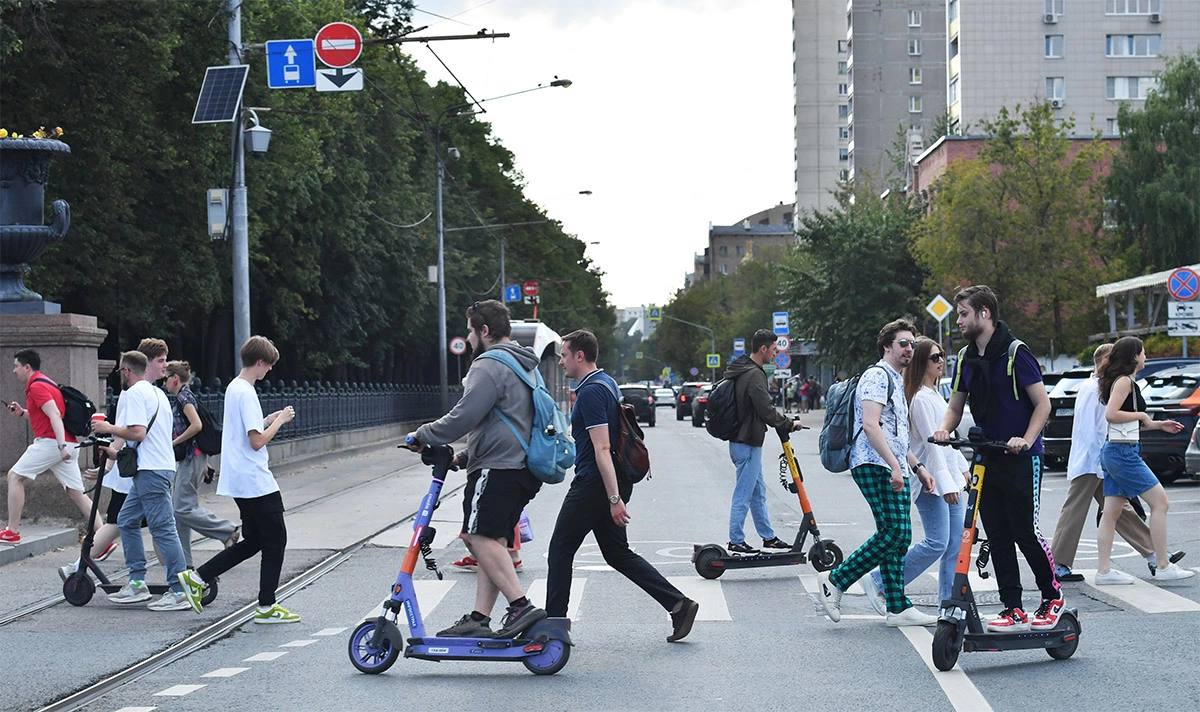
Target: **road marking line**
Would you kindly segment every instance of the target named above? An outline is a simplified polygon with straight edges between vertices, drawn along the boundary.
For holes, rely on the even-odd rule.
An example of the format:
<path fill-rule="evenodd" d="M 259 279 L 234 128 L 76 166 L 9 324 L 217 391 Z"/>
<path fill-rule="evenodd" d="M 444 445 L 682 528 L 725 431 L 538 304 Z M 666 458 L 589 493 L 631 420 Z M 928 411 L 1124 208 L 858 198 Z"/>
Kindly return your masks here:
<path fill-rule="evenodd" d="M 151 706 L 137 706 L 135 707 L 124 707 L 117 710 L 114 712 L 151 712 L 158 708 Z"/>
<path fill-rule="evenodd" d="M 182 684 L 167 688 L 154 694 L 154 696 L 162 696 L 181 697 L 192 693 L 206 686 L 203 684 Z"/>
<path fill-rule="evenodd" d="M 815 594 L 819 588 L 818 578 L 816 574 L 798 574 L 801 582 L 807 592 Z M 861 581 L 855 581 L 844 594 L 848 595 L 865 596 L 865 591 L 862 586 Z"/>
<path fill-rule="evenodd" d="M 233 667 L 229 668 L 221 668 L 202 675 L 201 678 L 229 678 L 241 673 L 250 669 L 249 667 Z"/>
<path fill-rule="evenodd" d="M 317 642 L 315 639 L 302 639 L 288 642 L 289 643 L 282 644 L 278 647 L 293 648 L 299 648 L 308 646 Z"/>
<path fill-rule="evenodd" d="M 339 628 L 326 628 L 312 634 L 315 637 L 321 637 L 337 635 L 349 629 L 345 627 L 341 627 Z"/>
<path fill-rule="evenodd" d="M 972 569 L 968 575 L 971 586 L 973 592 L 977 593 L 987 591 L 998 592 L 998 584 L 995 574 L 990 574 L 988 578 L 984 579 L 980 577 L 977 569 Z M 923 575 L 931 578 L 937 583 L 939 574 L 935 571 L 927 571 Z"/>
<path fill-rule="evenodd" d="M 275 660 L 287 654 L 287 651 L 272 651 L 259 653 L 243 660 L 243 662 L 263 662 Z"/>
<path fill-rule="evenodd" d="M 716 580 L 699 579 L 693 576 L 668 577 L 668 581 L 682 592 L 687 597 L 699 603 L 699 610 L 695 620 L 710 621 L 732 621 L 731 617 L 721 584 Z"/>
<path fill-rule="evenodd" d="M 944 672 L 940 671 L 934 666 L 932 658 L 932 647 L 933 635 L 926 627 L 916 626 L 905 626 L 899 628 L 917 652 L 940 686 L 954 709 L 963 712 L 991 712 L 992 708 L 982 694 L 957 664 L 951 670 Z"/>
<path fill-rule="evenodd" d="M 457 580 L 442 580 L 431 579 L 427 580 L 418 580 L 413 582 L 416 595 L 423 618 L 428 616 L 432 611 L 444 599 L 447 594 L 456 584 Z M 383 615 L 384 610 L 382 601 L 362 616 L 360 620 L 369 620 Z"/>
<path fill-rule="evenodd" d="M 587 578 L 573 577 L 571 582 L 570 599 L 568 605 L 567 617 L 573 621 L 579 621 L 581 616 L 580 607 L 584 589 Z M 539 577 L 526 590 L 526 595 L 529 600 L 544 607 L 546 603 L 547 579 Z"/>
<path fill-rule="evenodd" d="M 1112 596 L 1146 613 L 1193 612 L 1200 611 L 1200 603 L 1176 594 L 1141 579 L 1134 579 L 1134 583 L 1123 585 L 1099 585 L 1095 583 L 1096 570 L 1075 570 L 1084 575 L 1086 583 L 1101 592 Z"/>

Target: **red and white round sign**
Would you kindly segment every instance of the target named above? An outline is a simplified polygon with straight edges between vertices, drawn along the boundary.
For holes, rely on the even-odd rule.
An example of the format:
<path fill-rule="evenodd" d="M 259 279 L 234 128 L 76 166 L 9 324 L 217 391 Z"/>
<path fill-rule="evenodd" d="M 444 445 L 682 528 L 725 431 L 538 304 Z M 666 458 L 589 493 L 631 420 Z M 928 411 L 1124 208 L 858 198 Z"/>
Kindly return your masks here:
<path fill-rule="evenodd" d="M 456 356 L 462 355 L 467 350 L 467 342 L 461 337 L 453 337 L 449 343 L 449 349 L 450 353 Z"/>
<path fill-rule="evenodd" d="M 341 22 L 333 22 L 326 25 L 319 30 L 315 38 L 315 51 L 317 58 L 326 65 L 332 68 L 342 68 L 350 66 L 360 57 L 363 44 L 362 36 L 358 29 L 349 23 Z"/>
<path fill-rule="evenodd" d="M 527 296 L 534 296 L 539 294 L 539 284 L 537 280 L 526 280 L 522 286 L 523 294 Z"/>

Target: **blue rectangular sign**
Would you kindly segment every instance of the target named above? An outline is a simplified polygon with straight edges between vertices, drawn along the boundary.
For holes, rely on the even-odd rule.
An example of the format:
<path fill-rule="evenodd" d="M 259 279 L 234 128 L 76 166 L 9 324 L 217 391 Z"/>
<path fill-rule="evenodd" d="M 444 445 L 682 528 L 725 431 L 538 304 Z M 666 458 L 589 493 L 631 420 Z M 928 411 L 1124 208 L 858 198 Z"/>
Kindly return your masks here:
<path fill-rule="evenodd" d="M 517 284 L 506 285 L 504 292 L 504 302 L 522 302 L 522 293 L 521 286 Z"/>
<path fill-rule="evenodd" d="M 745 354 L 745 338 L 738 338 L 733 340 L 733 355 L 735 359 Z"/>
<path fill-rule="evenodd" d="M 294 40 L 273 40 L 265 43 L 268 75 L 268 87 L 272 89 L 303 88 L 311 88 L 316 86 L 315 56 L 313 39 L 296 39 Z"/>

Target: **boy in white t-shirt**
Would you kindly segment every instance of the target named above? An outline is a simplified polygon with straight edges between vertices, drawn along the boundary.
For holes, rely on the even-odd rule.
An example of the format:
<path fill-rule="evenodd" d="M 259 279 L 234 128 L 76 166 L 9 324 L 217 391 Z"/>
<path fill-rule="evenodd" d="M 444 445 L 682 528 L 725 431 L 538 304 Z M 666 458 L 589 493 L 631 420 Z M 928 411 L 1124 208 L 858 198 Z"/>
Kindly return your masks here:
<path fill-rule="evenodd" d="M 233 497 L 241 515 L 242 539 L 195 570 L 184 570 L 177 575 L 191 606 L 197 613 L 201 613 L 205 581 L 212 580 L 261 551 L 260 584 L 255 624 L 299 623 L 300 616 L 289 611 L 275 600 L 287 539 L 282 498 L 277 484 L 268 466 L 267 445 L 283 426 L 295 418 L 294 407 L 289 406 L 264 418 L 254 384 L 269 373 L 279 358 L 279 352 L 270 340 L 261 336 L 252 336 L 241 348 L 242 371 L 225 392 L 220 475 L 217 494 Z"/>

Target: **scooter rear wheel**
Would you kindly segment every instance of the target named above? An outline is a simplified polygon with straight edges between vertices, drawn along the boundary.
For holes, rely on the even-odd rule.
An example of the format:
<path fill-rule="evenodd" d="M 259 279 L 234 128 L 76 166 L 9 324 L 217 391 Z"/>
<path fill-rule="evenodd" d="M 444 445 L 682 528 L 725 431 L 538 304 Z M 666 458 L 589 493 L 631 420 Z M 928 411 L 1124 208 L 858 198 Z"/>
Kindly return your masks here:
<path fill-rule="evenodd" d="M 935 667 L 940 671 L 948 671 L 954 667 L 960 654 L 962 643 L 957 623 L 939 619 L 933 639 L 932 648 L 932 657 Z"/>
<path fill-rule="evenodd" d="M 810 548 L 808 556 L 811 564 L 816 571 L 821 572 L 832 570 L 844 560 L 843 552 L 833 541 L 818 541 Z"/>
<path fill-rule="evenodd" d="M 218 579 L 214 578 L 213 580 L 205 582 L 204 594 L 201 600 L 202 606 L 208 606 L 217 598 L 218 592 Z"/>
<path fill-rule="evenodd" d="M 372 648 L 370 644 L 375 633 L 376 625 L 376 620 L 369 620 L 361 623 L 354 630 L 349 641 L 348 652 L 351 663 L 361 672 L 368 674 L 378 674 L 386 671 L 391 667 L 399 656 L 400 650 L 392 645 L 391 641 L 385 639 L 381 648 Z"/>
<path fill-rule="evenodd" d="M 569 660 L 571 647 L 568 643 L 557 639 L 550 639 L 544 645 L 542 652 L 523 659 L 522 662 L 529 671 L 537 675 L 553 675 L 565 667 Z"/>
<path fill-rule="evenodd" d="M 1072 639 L 1059 646 L 1047 648 L 1047 653 L 1053 658 L 1057 660 L 1062 660 L 1072 657 L 1078 646 L 1081 628 L 1075 616 L 1068 614 L 1063 614 L 1061 629 L 1070 631 L 1073 635 Z"/>
<path fill-rule="evenodd" d="M 77 607 L 86 605 L 92 598 L 96 590 L 94 582 L 86 573 L 80 574 L 78 573 L 69 577 L 64 581 L 62 590 L 65 598 L 70 604 Z"/>
<path fill-rule="evenodd" d="M 700 550 L 696 555 L 694 563 L 697 573 L 704 578 L 710 580 L 719 578 L 724 573 L 725 569 L 721 567 L 714 566 L 714 562 L 726 555 L 724 551 L 719 547 L 715 546 L 709 546 Z"/>

